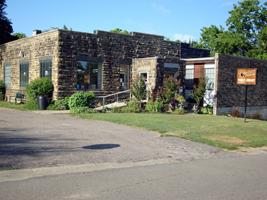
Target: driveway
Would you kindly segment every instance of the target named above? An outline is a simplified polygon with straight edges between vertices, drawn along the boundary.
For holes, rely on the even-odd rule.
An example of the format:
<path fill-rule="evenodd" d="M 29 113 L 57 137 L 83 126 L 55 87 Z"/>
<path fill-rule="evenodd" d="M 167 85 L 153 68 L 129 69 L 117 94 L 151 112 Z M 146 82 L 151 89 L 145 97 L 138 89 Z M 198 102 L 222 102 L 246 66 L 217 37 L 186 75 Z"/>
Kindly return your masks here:
<path fill-rule="evenodd" d="M 0 108 L 0 170 L 15 168 L 14 169 L 74 165 L 113 162 L 115 163 L 136 162 L 161 159 L 165 159 L 171 162 L 186 160 L 207 159 L 221 157 L 229 157 L 243 155 L 242 153 L 226 152 L 214 147 L 203 144 L 187 141 L 176 138 L 159 138 L 157 132 L 147 131 L 107 122 L 88 120 L 72 117 L 63 114 L 59 115 L 46 115 L 30 112 L 20 111 Z"/>

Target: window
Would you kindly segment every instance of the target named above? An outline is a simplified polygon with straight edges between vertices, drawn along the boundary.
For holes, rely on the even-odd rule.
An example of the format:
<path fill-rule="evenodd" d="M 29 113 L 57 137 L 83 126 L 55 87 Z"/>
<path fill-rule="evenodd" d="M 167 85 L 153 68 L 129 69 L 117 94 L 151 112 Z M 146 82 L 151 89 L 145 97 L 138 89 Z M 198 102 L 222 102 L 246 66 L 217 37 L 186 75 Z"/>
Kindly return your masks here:
<path fill-rule="evenodd" d="M 185 81 L 186 89 L 193 89 L 194 81 L 194 69 L 186 69 L 186 74 Z"/>
<path fill-rule="evenodd" d="M 26 86 L 29 82 L 29 64 L 27 63 L 23 64 L 20 64 L 20 87 L 26 87 Z"/>
<path fill-rule="evenodd" d="M 11 85 L 11 65 L 7 66 L 5 66 L 4 69 L 4 79 L 6 87 L 9 87 L 10 89 Z"/>
<path fill-rule="evenodd" d="M 98 89 L 102 89 L 102 63 L 98 62 L 79 61 L 78 60 L 77 67 L 77 89 L 93 89 L 91 90 Z"/>
<path fill-rule="evenodd" d="M 208 77 L 208 80 L 206 85 L 206 89 L 214 89 L 214 68 L 205 68 L 205 76 Z"/>
<path fill-rule="evenodd" d="M 130 67 L 129 65 L 121 64 L 120 65 L 120 90 L 124 90 L 129 89 L 130 79 Z"/>
<path fill-rule="evenodd" d="M 43 77 L 48 77 L 46 78 L 52 79 L 52 61 L 50 60 L 48 61 L 40 61 L 40 70 L 41 70 L 40 75 L 41 79 Z"/>

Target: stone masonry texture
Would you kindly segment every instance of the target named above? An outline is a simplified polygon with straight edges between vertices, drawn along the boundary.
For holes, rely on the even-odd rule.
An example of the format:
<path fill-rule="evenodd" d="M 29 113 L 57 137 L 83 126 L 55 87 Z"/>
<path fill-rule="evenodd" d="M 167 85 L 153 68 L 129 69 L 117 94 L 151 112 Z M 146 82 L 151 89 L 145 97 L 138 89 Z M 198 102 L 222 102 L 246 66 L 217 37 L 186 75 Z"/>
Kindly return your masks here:
<path fill-rule="evenodd" d="M 237 68 L 257 68 L 257 84 L 255 85 L 248 86 L 247 97 L 247 106 L 267 106 L 267 92 L 266 88 L 267 84 L 267 60 L 256 59 L 252 58 L 240 57 L 221 54 L 215 54 L 218 60 L 217 75 L 217 106 L 218 108 L 223 107 L 237 107 L 244 106 L 245 102 L 245 86 L 237 85 Z"/>
<path fill-rule="evenodd" d="M 54 30 L 0 45 L 0 78 L 4 80 L 4 62 L 11 62 L 11 88 L 7 88 L 6 96 L 15 95 L 16 92 L 24 92 L 25 88 L 20 88 L 20 77 L 19 60 L 25 59 L 29 59 L 29 82 L 40 77 L 40 57 L 48 56 L 52 56 L 52 80 L 54 87 L 53 99 L 60 99 L 79 91 L 76 89 L 77 79 L 77 61 L 81 60 L 85 58 L 101 59 L 102 67 L 102 90 L 92 90 L 97 95 L 104 95 L 116 92 L 120 89 L 120 62 L 128 63 L 131 67 L 132 59 L 136 58 L 157 57 L 163 59 L 167 56 L 176 58 L 175 62 L 179 62 L 181 55 L 181 43 L 169 41 L 165 41 L 163 36 L 159 36 L 155 35 L 132 32 L 128 35 L 118 33 L 114 33 L 102 31 L 96 31 L 92 34 L 73 31 L 55 29 Z M 204 57 L 206 50 L 196 50 L 193 56 Z M 187 56 L 190 56 L 189 51 L 187 49 Z M 19 56 L 19 52 L 23 53 Z"/>

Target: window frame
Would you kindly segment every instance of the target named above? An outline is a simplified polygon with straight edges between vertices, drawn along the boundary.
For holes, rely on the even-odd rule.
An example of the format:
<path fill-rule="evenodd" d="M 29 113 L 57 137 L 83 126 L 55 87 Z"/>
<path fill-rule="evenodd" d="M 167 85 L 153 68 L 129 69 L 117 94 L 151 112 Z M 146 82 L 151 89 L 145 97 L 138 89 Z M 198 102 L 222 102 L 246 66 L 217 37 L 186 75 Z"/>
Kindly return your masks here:
<path fill-rule="evenodd" d="M 6 88 L 11 88 L 12 84 L 11 79 L 11 75 L 12 69 L 11 62 L 7 62 L 5 63 L 4 64 L 4 82 L 6 86 Z M 10 68 L 10 74 L 7 78 L 6 71 L 6 68 L 10 67 L 8 68 Z M 10 83 L 11 84 L 7 83 L 7 79 L 8 77 L 10 81 Z"/>
<path fill-rule="evenodd" d="M 96 61 L 82 60 L 78 60 L 77 63 L 77 67 L 76 71 L 77 75 L 76 84 L 76 89 L 79 90 L 102 90 L 103 80 L 103 62 Z M 84 66 L 81 64 L 82 68 L 83 66 L 82 72 L 83 74 L 85 70 L 86 71 L 90 74 L 88 76 L 89 82 L 87 88 L 83 87 L 86 85 L 84 81 L 85 73 L 83 76 L 83 83 L 79 84 L 78 71 L 78 62 L 82 63 L 82 62 L 87 64 Z M 94 70 L 93 65 L 96 64 L 97 64 L 97 73 L 96 78 L 97 76 L 96 83 L 97 84 L 93 84 L 92 81 L 94 78 L 95 77 L 93 71 Z M 86 66 L 86 68 L 84 67 Z"/>
<path fill-rule="evenodd" d="M 20 63 L 20 86 L 21 88 L 25 88 L 27 85 L 28 83 L 29 85 L 29 63 Z M 25 69 L 23 71 L 22 68 L 23 66 L 24 68 L 26 67 L 26 79 L 28 80 L 24 81 L 26 80 L 22 80 L 22 71 L 24 72 L 23 74 L 24 76 L 25 70 Z"/>
<path fill-rule="evenodd" d="M 185 78 L 185 88 L 188 89 L 193 89 L 194 83 L 194 67 L 192 68 L 193 67 L 188 67 L 187 69 L 186 67 Z M 191 73 L 192 74 L 188 74 L 189 70 Z"/>
<path fill-rule="evenodd" d="M 207 83 L 206 84 L 206 89 L 209 90 L 214 90 L 215 86 L 215 66 L 212 62 L 212 64 L 205 64 L 204 69 L 204 73 L 205 77 L 209 78 L 208 79 Z M 207 71 L 210 71 L 208 70 L 213 70 L 213 73 L 209 73 L 211 72 L 207 73 Z M 211 77 L 211 74 L 212 74 L 213 77 Z M 212 85 L 212 87 L 209 86 Z"/>

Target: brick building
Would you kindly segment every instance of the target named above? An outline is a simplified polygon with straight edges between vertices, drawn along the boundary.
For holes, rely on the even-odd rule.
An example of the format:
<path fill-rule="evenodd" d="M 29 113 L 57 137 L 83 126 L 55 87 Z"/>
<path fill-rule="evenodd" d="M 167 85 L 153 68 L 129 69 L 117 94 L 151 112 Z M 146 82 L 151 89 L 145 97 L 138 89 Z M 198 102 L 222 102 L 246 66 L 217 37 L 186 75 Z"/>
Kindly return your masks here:
<path fill-rule="evenodd" d="M 205 57 L 209 56 L 209 50 L 195 49 L 186 44 L 170 41 L 166 41 L 162 36 L 132 32 L 128 35 L 118 33 L 114 33 L 96 30 L 93 34 L 80 32 L 56 29 L 48 32 L 42 33 L 35 31 L 33 36 L 21 39 L 0 45 L 0 79 L 4 79 L 7 86 L 6 93 L 6 97 L 13 96 L 18 92 L 25 93 L 25 85 L 36 78 L 47 77 L 52 80 L 54 86 L 53 99 L 59 99 L 63 98 L 81 90 L 88 91 L 92 91 L 98 95 L 105 95 L 128 89 L 131 75 L 134 72 L 133 76 L 147 75 L 147 79 L 150 90 L 153 90 L 161 84 L 166 73 L 172 74 L 176 76 L 184 82 L 184 73 L 185 61 L 181 61 L 180 58 L 188 58 Z"/>

